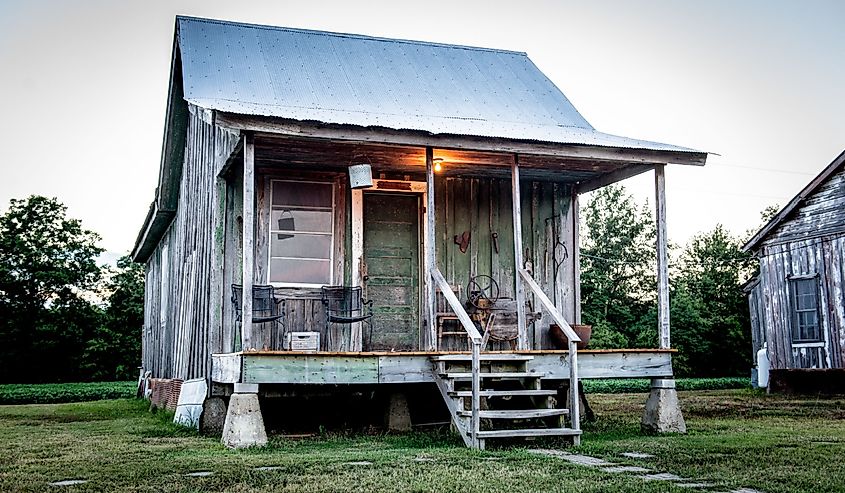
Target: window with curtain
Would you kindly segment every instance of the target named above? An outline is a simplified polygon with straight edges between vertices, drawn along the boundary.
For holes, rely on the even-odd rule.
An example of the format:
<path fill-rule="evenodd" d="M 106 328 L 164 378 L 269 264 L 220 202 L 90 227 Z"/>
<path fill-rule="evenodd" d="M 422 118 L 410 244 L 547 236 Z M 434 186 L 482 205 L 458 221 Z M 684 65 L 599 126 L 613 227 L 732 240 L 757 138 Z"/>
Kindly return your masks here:
<path fill-rule="evenodd" d="M 269 275 L 270 282 L 277 285 L 310 287 L 331 284 L 332 278 L 333 236 L 334 207 L 333 186 L 331 182 L 312 182 L 273 180 L 271 184 L 271 193 Z"/>
<path fill-rule="evenodd" d="M 819 314 L 818 280 L 815 276 L 806 278 L 794 278 L 789 280 L 792 302 L 792 342 L 816 342 L 821 341 L 821 336 Z"/>

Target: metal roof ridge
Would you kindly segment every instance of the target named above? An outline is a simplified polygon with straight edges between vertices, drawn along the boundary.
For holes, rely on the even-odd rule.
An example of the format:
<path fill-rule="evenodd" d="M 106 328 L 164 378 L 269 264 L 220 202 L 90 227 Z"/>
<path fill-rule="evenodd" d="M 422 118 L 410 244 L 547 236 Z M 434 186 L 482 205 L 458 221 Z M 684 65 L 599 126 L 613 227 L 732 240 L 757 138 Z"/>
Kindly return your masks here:
<path fill-rule="evenodd" d="M 435 42 L 397 38 L 380 37 L 360 34 L 287 27 L 224 20 L 200 17 L 176 15 L 177 22 L 182 21 L 202 22 L 215 24 L 228 25 L 257 29 L 285 31 L 304 34 L 326 36 L 340 37 L 364 40 L 440 47 L 461 49 L 473 51 L 480 51 L 516 55 L 528 57 L 526 52 L 512 50 Z"/>

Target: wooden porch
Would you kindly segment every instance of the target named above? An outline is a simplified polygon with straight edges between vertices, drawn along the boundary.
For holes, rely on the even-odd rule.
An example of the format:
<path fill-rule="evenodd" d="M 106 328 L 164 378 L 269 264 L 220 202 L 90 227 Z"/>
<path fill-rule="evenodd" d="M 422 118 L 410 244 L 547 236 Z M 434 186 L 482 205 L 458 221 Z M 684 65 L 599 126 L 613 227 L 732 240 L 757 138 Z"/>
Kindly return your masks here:
<path fill-rule="evenodd" d="M 469 352 L 442 351 L 392 352 L 305 352 L 283 351 L 249 351 L 213 355 L 211 381 L 223 384 L 245 383 L 254 384 L 368 384 L 435 383 L 435 370 L 431 361 L 433 357 L 454 355 L 471 356 Z M 626 378 L 673 378 L 671 357 L 675 350 L 663 349 L 618 349 L 614 350 L 582 350 L 578 352 L 577 366 L 579 379 Z M 513 354 L 533 357 L 527 362 L 527 371 L 542 374 L 542 380 L 568 380 L 570 373 L 568 350 L 525 350 L 521 351 L 494 351 L 481 353 L 485 355 L 504 355 Z"/>

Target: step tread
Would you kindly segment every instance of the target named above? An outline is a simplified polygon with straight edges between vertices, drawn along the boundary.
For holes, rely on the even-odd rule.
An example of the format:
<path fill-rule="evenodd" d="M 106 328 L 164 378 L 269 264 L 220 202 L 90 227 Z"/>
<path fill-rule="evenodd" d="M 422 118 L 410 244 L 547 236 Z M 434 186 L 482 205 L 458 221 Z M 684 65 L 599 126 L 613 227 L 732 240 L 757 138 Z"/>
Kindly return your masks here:
<path fill-rule="evenodd" d="M 581 431 L 568 428 L 542 428 L 540 429 L 522 429 L 500 430 L 495 430 L 479 431 L 477 434 L 478 438 L 486 439 L 493 438 L 525 437 L 546 436 L 572 436 L 581 435 Z"/>
<path fill-rule="evenodd" d="M 534 359 L 534 356 L 529 355 L 505 353 L 488 353 L 486 354 L 481 354 L 479 358 L 482 361 L 529 361 Z M 471 355 L 465 354 L 449 354 L 447 355 L 438 355 L 429 357 L 433 361 L 458 362 L 468 362 L 472 360 Z"/>
<path fill-rule="evenodd" d="M 479 418 L 498 419 L 519 419 L 540 418 L 557 416 L 568 415 L 569 409 L 523 409 L 521 410 L 479 410 Z M 461 416 L 468 417 L 472 417 L 472 411 L 464 410 L 460 412 Z"/>
<path fill-rule="evenodd" d="M 536 390 L 530 389 L 528 390 L 522 389 L 516 390 L 481 390 L 478 394 L 482 397 L 524 396 L 555 396 L 558 392 L 555 390 Z M 449 391 L 449 394 L 454 397 L 472 397 L 472 391 L 468 390 L 461 390 L 459 391 Z"/>
<path fill-rule="evenodd" d="M 481 378 L 542 378 L 546 374 L 542 372 L 482 372 L 479 374 Z M 463 380 L 472 378 L 472 372 L 457 372 L 453 373 L 449 373 L 441 373 L 440 375 L 448 379 L 459 379 Z"/>

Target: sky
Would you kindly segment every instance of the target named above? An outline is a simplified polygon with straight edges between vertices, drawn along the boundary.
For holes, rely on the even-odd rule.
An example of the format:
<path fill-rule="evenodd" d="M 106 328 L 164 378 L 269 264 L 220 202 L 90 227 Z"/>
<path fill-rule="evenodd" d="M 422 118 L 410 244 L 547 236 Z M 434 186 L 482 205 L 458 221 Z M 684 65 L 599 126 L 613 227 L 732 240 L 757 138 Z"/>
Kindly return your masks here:
<path fill-rule="evenodd" d="M 695 1 L 669 0 L 572 2 L 568 1 L 325 1 L 88 1 L 0 0 L 0 212 L 5 211 L 10 199 L 36 194 L 57 197 L 84 226 L 102 235 L 101 246 L 116 255 L 130 252 L 154 194 L 159 168 L 175 15 L 188 15 L 273 25 L 525 51 L 595 128 L 604 132 L 684 146 L 712 153 L 705 167 L 669 166 L 666 174 L 669 239 L 680 244 L 720 223 L 739 236 L 760 225 L 760 213 L 767 205 L 784 205 L 845 148 L 845 30 L 845 1 Z M 640 202 L 654 203 L 653 175 L 649 173 L 624 182 Z"/>

